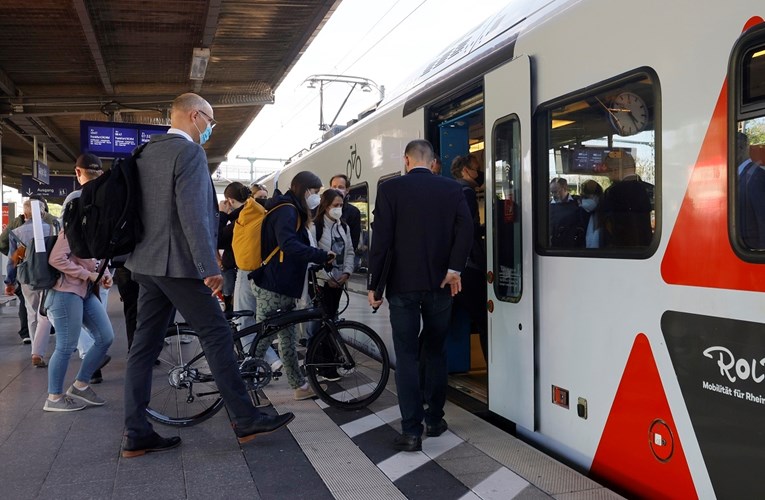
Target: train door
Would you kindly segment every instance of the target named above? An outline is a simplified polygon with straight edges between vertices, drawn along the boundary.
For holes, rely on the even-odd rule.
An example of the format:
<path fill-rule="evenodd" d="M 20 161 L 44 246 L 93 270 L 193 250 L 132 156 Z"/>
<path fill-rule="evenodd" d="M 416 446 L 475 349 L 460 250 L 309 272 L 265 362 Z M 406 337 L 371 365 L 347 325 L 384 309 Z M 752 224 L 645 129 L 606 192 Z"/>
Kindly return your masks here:
<path fill-rule="evenodd" d="M 527 429 L 534 429 L 535 390 L 534 305 L 533 259 L 530 136 L 531 131 L 530 112 L 531 92 L 530 61 L 527 56 L 521 56 L 484 76 L 487 191 L 486 195 L 489 298 L 489 409 Z"/>

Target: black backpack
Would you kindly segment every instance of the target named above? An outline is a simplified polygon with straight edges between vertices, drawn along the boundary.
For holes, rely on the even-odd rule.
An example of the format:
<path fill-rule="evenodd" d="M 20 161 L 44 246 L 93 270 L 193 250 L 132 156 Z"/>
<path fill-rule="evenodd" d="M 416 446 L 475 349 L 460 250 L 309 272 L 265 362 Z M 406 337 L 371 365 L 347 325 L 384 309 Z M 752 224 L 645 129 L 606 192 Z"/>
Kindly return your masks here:
<path fill-rule="evenodd" d="M 82 189 L 81 196 L 70 201 L 65 208 L 63 219 L 64 229 L 71 251 L 77 257 L 109 260 L 113 256 L 132 252 L 142 235 L 143 227 L 138 214 L 140 206 L 140 188 L 136 161 L 146 144 L 141 144 L 130 157 L 116 160 L 109 171 L 86 183 Z"/>

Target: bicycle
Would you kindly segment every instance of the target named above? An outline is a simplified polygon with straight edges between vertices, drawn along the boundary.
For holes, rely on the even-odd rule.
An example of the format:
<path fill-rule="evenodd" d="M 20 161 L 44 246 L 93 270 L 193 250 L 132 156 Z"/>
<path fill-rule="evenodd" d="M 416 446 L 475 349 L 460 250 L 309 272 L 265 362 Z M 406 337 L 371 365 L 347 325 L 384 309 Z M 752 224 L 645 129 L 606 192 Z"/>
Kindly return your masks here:
<path fill-rule="evenodd" d="M 361 157 L 357 155 L 356 143 L 352 146 L 350 146 L 351 153 L 350 158 L 347 162 L 346 169 L 347 176 L 349 181 L 354 178 L 354 174 L 357 179 L 360 178 L 361 172 Z"/>
<path fill-rule="evenodd" d="M 309 341 L 303 367 L 309 383 L 319 398 L 332 407 L 350 410 L 365 407 L 377 399 L 385 388 L 389 377 L 390 363 L 385 344 L 373 329 L 362 323 L 327 314 L 322 307 L 316 273 L 322 266 L 309 266 L 309 288 L 313 290 L 312 307 L 277 313 L 254 325 L 240 330 L 235 323 L 235 319 L 253 315 L 253 311 L 234 311 L 227 316 L 232 326 L 235 350 L 240 372 L 254 405 L 259 403 L 258 391 L 267 385 L 275 377 L 270 364 L 253 355 L 259 342 L 287 327 L 317 321 L 319 328 Z M 181 427 L 196 425 L 212 417 L 223 407 L 223 402 L 208 365 L 197 334 L 187 324 L 177 324 L 168 328 L 163 349 L 153 373 L 152 393 L 147 412 L 149 418 L 167 425 Z M 335 369 L 338 373 L 332 380 L 322 377 L 327 369 Z M 241 339 L 253 334 L 255 338 L 247 347 Z"/>

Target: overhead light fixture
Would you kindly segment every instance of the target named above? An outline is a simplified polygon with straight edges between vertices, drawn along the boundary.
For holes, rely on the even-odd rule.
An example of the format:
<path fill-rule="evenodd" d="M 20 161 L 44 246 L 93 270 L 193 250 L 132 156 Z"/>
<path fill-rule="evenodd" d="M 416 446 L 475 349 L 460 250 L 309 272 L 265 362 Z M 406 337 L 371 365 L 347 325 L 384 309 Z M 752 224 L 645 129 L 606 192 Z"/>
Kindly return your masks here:
<path fill-rule="evenodd" d="M 472 153 L 483 150 L 485 148 L 485 144 L 484 141 L 479 141 L 469 146 L 469 152 Z"/>
<path fill-rule="evenodd" d="M 194 80 L 204 80 L 205 75 L 210 56 L 210 48 L 194 48 L 193 53 L 190 72 L 189 79 Z"/>
<path fill-rule="evenodd" d="M 371 87 L 368 85 L 363 85 L 361 88 L 362 92 L 368 93 L 371 92 Z"/>
<path fill-rule="evenodd" d="M 315 83 L 317 82 L 314 80 L 309 80 L 309 85 L 306 87 L 310 89 L 315 89 L 316 87 Z"/>
<path fill-rule="evenodd" d="M 562 127 L 575 123 L 575 121 L 569 120 L 556 119 L 552 119 L 551 129 L 556 129 Z"/>

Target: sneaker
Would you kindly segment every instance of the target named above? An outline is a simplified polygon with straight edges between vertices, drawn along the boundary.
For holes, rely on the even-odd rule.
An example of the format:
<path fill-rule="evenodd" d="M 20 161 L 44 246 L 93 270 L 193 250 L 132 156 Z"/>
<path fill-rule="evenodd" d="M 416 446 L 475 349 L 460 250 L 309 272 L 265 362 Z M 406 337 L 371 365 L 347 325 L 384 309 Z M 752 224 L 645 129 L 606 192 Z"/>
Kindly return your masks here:
<path fill-rule="evenodd" d="M 294 394 L 294 400 L 298 400 L 297 401 L 309 399 L 316 397 L 316 395 L 312 388 L 309 386 L 306 388 L 299 388 L 295 389 Z"/>
<path fill-rule="evenodd" d="M 47 364 L 41 356 L 37 355 L 32 355 L 32 365 L 38 368 L 43 368 L 47 367 Z"/>
<path fill-rule="evenodd" d="M 72 385 L 67 391 L 67 396 L 91 406 L 100 406 L 105 404 L 105 400 L 98 396 L 90 386 L 81 390 Z"/>
<path fill-rule="evenodd" d="M 280 371 L 283 366 L 283 362 L 280 360 L 282 359 L 278 359 L 272 363 L 271 364 L 271 368 L 273 372 Z"/>
<path fill-rule="evenodd" d="M 29 337 L 23 337 L 22 339 L 22 343 L 26 345 L 28 345 L 32 343 L 31 338 Z"/>
<path fill-rule="evenodd" d="M 43 410 L 51 412 L 67 412 L 76 411 L 84 409 L 86 405 L 65 396 L 56 401 L 52 401 L 46 398 Z"/>

